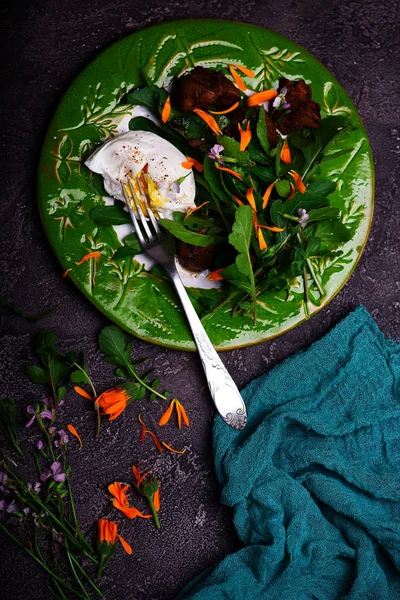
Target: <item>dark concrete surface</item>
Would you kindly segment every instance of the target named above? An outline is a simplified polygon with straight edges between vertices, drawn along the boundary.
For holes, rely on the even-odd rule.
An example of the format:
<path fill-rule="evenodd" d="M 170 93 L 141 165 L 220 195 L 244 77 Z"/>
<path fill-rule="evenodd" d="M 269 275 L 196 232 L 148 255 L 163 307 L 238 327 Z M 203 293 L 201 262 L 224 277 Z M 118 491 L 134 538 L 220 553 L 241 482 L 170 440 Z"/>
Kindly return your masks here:
<path fill-rule="evenodd" d="M 329 68 L 352 97 L 366 125 L 374 151 L 376 170 L 376 210 L 370 239 L 355 274 L 331 304 L 314 318 L 282 337 L 251 348 L 224 353 L 222 358 L 240 387 L 289 355 L 318 339 L 360 302 L 365 305 L 386 335 L 400 337 L 399 208 L 400 155 L 399 50 L 399 5 L 396 0 L 331 1 L 323 0 L 282 0 L 278 2 L 177 0 L 171 2 L 123 0 L 51 0 L 23 2 L 14 0 L 1 9 L 4 65 L 2 76 L 0 246 L 1 275 L 0 294 L 33 313 L 61 302 L 61 310 L 43 323 L 31 324 L 18 317 L 2 313 L 0 325 L 0 395 L 12 395 L 19 403 L 18 417 L 25 450 L 30 450 L 36 433 L 23 430 L 23 408 L 42 393 L 25 379 L 21 368 L 32 361 L 31 335 L 45 327 L 56 330 L 64 348 L 85 348 L 91 373 L 100 390 L 113 383 L 112 368 L 104 363 L 96 342 L 98 332 L 107 322 L 68 281 L 60 279 L 60 269 L 48 245 L 40 223 L 36 204 L 35 179 L 39 152 L 49 119 L 70 82 L 100 50 L 131 32 L 160 21 L 192 17 L 211 17 L 245 21 L 269 27 L 303 45 Z M 182 399 L 190 415 L 193 426 L 180 432 L 171 425 L 168 439 L 178 447 L 188 446 L 185 456 L 156 455 L 149 441 L 143 448 L 138 443 L 137 411 L 141 410 L 153 425 L 161 412 L 161 403 L 144 401 L 132 407 L 115 423 L 104 422 L 101 438 L 93 439 L 93 414 L 84 400 L 70 393 L 59 416 L 60 423 L 74 421 L 85 441 L 83 451 L 70 453 L 78 514 L 85 529 L 95 531 L 94 524 L 98 516 L 116 518 L 134 550 L 132 558 L 117 552 L 102 583 L 107 600 L 169 600 L 196 574 L 241 546 L 231 524 L 231 512 L 219 504 L 219 491 L 213 470 L 211 455 L 211 421 L 213 412 L 197 356 L 159 348 L 138 340 L 134 345 L 134 357 L 149 357 L 143 368 L 152 365 L 166 387 Z M 147 521 L 121 519 L 111 507 L 105 486 L 114 480 L 130 481 L 130 466 L 139 459 L 146 468 L 152 467 L 162 480 L 162 531 L 158 532 Z M 42 572 L 20 551 L 1 539 L 1 598 L 19 600 L 51 598 Z"/>

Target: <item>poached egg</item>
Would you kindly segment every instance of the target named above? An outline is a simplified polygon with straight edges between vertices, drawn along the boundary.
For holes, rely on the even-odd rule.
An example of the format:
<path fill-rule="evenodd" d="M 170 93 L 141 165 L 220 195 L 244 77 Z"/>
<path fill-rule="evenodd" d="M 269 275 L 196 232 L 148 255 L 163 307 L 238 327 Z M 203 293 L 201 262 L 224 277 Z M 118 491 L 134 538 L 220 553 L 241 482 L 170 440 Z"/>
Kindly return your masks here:
<path fill-rule="evenodd" d="M 128 178 L 144 176 L 150 199 L 150 207 L 164 218 L 172 218 L 173 211 L 184 212 L 195 207 L 195 184 L 193 172 L 181 166 L 188 159 L 174 146 L 168 141 L 153 133 L 145 131 L 129 131 L 120 134 L 106 142 L 100 147 L 86 160 L 85 165 L 92 171 L 103 176 L 105 189 L 110 196 L 125 202 L 122 185 L 129 196 Z M 132 186 L 137 189 L 137 183 Z"/>

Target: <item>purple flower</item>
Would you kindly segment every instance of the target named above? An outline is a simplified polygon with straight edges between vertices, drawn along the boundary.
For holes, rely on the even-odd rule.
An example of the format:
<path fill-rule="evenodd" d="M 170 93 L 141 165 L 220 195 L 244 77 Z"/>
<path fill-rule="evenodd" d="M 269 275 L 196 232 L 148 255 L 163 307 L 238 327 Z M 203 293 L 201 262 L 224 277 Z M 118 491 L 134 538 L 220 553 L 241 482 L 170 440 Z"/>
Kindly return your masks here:
<path fill-rule="evenodd" d="M 290 103 L 286 103 L 286 98 L 285 98 L 287 91 L 287 87 L 283 87 L 281 91 L 275 98 L 272 104 L 273 108 L 280 108 L 287 109 L 291 107 Z"/>
<path fill-rule="evenodd" d="M 28 515 L 30 511 L 30 508 L 29 507 L 25 507 L 22 512 L 26 515 Z"/>
<path fill-rule="evenodd" d="M 34 484 L 33 491 L 38 494 L 39 493 L 41 488 L 41 483 L 39 482 L 37 482 Z"/>
<path fill-rule="evenodd" d="M 309 218 L 309 215 L 305 209 L 301 208 L 300 208 L 298 209 L 297 210 L 297 214 L 299 217 L 299 223 L 300 223 L 302 228 L 304 229 L 306 225 Z"/>
<path fill-rule="evenodd" d="M 63 541 L 63 537 L 61 536 L 60 535 L 57 539 L 58 544 L 59 543 L 62 543 Z"/>
<path fill-rule="evenodd" d="M 60 442 L 63 444 L 67 444 L 69 440 L 68 436 L 65 431 L 61 429 L 61 430 L 58 431 L 58 435 L 60 436 Z"/>
<path fill-rule="evenodd" d="M 48 395 L 43 398 L 43 401 L 46 406 L 52 408 L 53 406 L 53 397 Z"/>
<path fill-rule="evenodd" d="M 210 150 L 207 155 L 210 159 L 214 160 L 218 160 L 219 164 L 224 164 L 221 156 L 220 156 L 223 151 L 224 151 L 224 147 L 223 146 L 219 144 L 215 144 Z"/>
<path fill-rule="evenodd" d="M 47 409 L 43 411 L 39 415 L 41 419 L 46 419 L 53 420 L 53 413 L 48 409 Z"/>
<path fill-rule="evenodd" d="M 6 473 L 4 472 L 0 472 L 0 484 L 6 485 L 8 480 L 8 477 Z"/>
<path fill-rule="evenodd" d="M 4 500 L 0 500 L 0 511 L 4 511 L 6 508 L 6 501 Z"/>
<path fill-rule="evenodd" d="M 26 411 L 28 415 L 32 415 L 28 422 L 26 423 L 25 428 L 29 428 L 31 426 L 35 419 L 36 415 L 35 411 L 35 407 L 32 405 L 28 405 L 26 409 Z"/>
<path fill-rule="evenodd" d="M 13 500 L 12 501 L 8 506 L 6 509 L 6 512 L 10 514 L 12 514 L 18 511 L 18 507 L 16 502 L 17 501 Z"/>
<path fill-rule="evenodd" d="M 55 433 L 56 429 L 55 427 L 50 427 L 49 430 L 50 435 L 53 435 Z"/>
<path fill-rule="evenodd" d="M 66 478 L 66 474 L 63 471 L 61 462 L 55 461 L 50 467 L 50 468 L 43 472 L 40 477 L 41 481 L 45 481 L 52 476 L 55 481 L 59 483 L 64 482 Z"/>
<path fill-rule="evenodd" d="M 40 440 L 36 442 L 36 448 L 39 450 L 41 450 L 44 446 L 43 442 Z"/>

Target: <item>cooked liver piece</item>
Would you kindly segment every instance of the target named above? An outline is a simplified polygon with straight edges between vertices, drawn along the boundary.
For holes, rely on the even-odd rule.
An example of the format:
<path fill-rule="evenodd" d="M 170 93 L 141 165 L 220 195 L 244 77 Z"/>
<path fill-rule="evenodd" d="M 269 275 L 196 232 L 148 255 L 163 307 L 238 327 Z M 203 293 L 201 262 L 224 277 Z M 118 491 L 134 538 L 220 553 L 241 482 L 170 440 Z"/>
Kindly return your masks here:
<path fill-rule="evenodd" d="M 192 111 L 195 107 L 206 111 L 210 106 L 223 110 L 230 107 L 239 100 L 240 94 L 238 90 L 230 80 L 220 71 L 215 71 L 199 66 L 189 73 L 177 79 L 173 84 L 171 91 L 171 105 L 185 112 Z"/>
<path fill-rule="evenodd" d="M 201 272 L 208 268 L 212 268 L 213 266 L 216 254 L 216 246 L 213 244 L 206 247 L 199 247 L 177 240 L 177 254 L 179 262 L 185 268 L 194 272 Z"/>
<path fill-rule="evenodd" d="M 282 110 L 276 110 L 273 114 L 273 118 L 280 132 L 285 135 L 305 127 L 310 128 L 317 128 L 321 125 L 320 105 L 312 100 L 312 88 L 302 80 L 291 82 L 283 77 L 280 82 L 279 92 L 287 86 L 287 91 L 285 96 L 286 102 L 290 104 L 288 111 Z"/>

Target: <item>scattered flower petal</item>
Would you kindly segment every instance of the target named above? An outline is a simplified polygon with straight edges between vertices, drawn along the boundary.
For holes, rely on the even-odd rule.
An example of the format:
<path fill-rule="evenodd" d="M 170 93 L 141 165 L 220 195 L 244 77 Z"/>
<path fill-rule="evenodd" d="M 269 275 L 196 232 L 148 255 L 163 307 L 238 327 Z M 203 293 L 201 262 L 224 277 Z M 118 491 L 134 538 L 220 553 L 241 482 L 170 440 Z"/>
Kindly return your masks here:
<path fill-rule="evenodd" d="M 168 96 L 164 104 L 161 115 L 161 119 L 163 123 L 166 123 L 168 120 L 170 116 L 171 112 L 171 103 L 170 96 Z"/>
<path fill-rule="evenodd" d="M 274 182 L 269 185 L 266 191 L 263 196 L 263 203 L 262 208 L 265 209 L 267 205 L 271 194 L 278 180 L 275 180 Z"/>
<path fill-rule="evenodd" d="M 241 91 L 245 91 L 247 90 L 247 86 L 243 80 L 236 71 L 234 65 L 228 65 L 229 70 L 232 77 L 233 78 L 236 85 Z"/>
<path fill-rule="evenodd" d="M 67 428 L 73 436 L 77 438 L 79 442 L 79 448 L 82 448 L 83 444 L 80 436 L 77 430 L 72 424 L 68 424 L 67 427 Z"/>
<path fill-rule="evenodd" d="M 229 108 L 222 111 L 210 111 L 212 110 L 208 111 L 213 114 L 220 115 L 228 114 L 229 113 L 236 109 L 239 105 L 239 102 L 236 102 Z"/>
<path fill-rule="evenodd" d="M 221 166 L 218 162 L 215 162 L 215 167 L 219 170 L 226 172 L 232 175 L 242 181 L 243 181 L 243 179 L 241 175 L 235 171 L 229 168 Z"/>
<path fill-rule="evenodd" d="M 284 142 L 281 149 L 280 156 L 280 160 L 284 163 L 289 165 L 292 161 L 290 149 L 287 140 L 284 140 Z"/>
<path fill-rule="evenodd" d="M 203 120 L 206 122 L 206 123 L 214 133 L 218 134 L 222 134 L 222 132 L 216 120 L 208 113 L 200 109 L 194 108 L 193 112 Z"/>
<path fill-rule="evenodd" d="M 292 170 L 287 173 L 293 178 L 298 191 L 303 194 L 306 190 L 306 187 L 303 182 L 301 177 L 296 171 Z"/>
<path fill-rule="evenodd" d="M 96 251 L 87 254 L 81 258 L 78 262 L 75 262 L 76 265 L 80 265 L 90 259 L 94 258 L 98 258 L 101 254 L 101 252 L 100 251 Z"/>
<path fill-rule="evenodd" d="M 79 386 L 74 386 L 74 391 L 81 396 L 87 398 L 85 399 L 94 400 L 92 396 L 82 388 Z"/>
<path fill-rule="evenodd" d="M 257 92 L 248 97 L 247 101 L 247 105 L 250 107 L 256 106 L 272 99 L 276 97 L 278 93 L 274 90 L 266 90 L 261 92 Z"/>
<path fill-rule="evenodd" d="M 181 454 L 185 453 L 186 449 L 181 450 L 177 450 L 173 448 L 165 442 L 163 442 L 165 441 L 161 442 L 164 447 L 168 450 L 173 453 L 180 454 Z"/>

